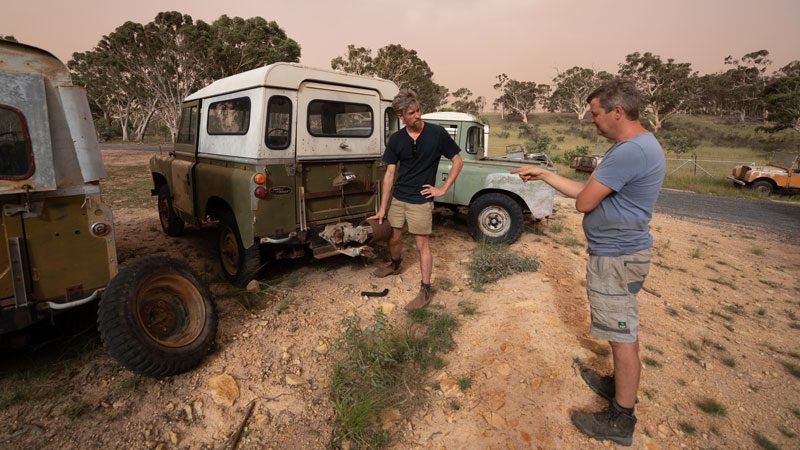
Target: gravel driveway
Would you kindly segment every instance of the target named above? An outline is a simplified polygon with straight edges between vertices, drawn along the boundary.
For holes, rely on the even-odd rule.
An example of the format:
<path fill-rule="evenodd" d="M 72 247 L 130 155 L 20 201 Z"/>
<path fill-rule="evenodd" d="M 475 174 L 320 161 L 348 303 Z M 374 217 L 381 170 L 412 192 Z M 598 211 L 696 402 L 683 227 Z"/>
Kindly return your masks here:
<path fill-rule="evenodd" d="M 759 199 L 727 197 L 664 189 L 660 194 L 655 211 L 676 216 L 700 219 L 742 225 L 764 229 L 791 239 L 796 237 L 800 232 L 800 203 L 768 199 Z"/>

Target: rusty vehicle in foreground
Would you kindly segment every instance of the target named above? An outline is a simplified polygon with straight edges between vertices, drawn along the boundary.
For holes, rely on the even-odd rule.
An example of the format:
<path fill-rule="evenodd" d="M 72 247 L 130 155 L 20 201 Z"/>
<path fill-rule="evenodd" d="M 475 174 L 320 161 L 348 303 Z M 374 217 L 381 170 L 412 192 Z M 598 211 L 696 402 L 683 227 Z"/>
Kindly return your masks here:
<path fill-rule="evenodd" d="M 73 84 L 67 66 L 45 50 L 0 39 L 0 247 L 0 344 L 17 347 L 26 340 L 33 324 L 51 319 L 61 312 L 99 300 L 98 324 L 102 340 L 112 356 L 134 372 L 150 376 L 167 376 L 187 370 L 200 362 L 215 338 L 217 321 L 215 306 L 209 289 L 186 264 L 167 257 L 150 257 L 133 262 L 118 273 L 112 210 L 102 199 L 100 181 L 105 173 L 85 90 Z"/>
<path fill-rule="evenodd" d="M 738 165 L 732 170 L 732 175 L 728 177 L 736 186 L 750 188 L 755 191 L 767 195 L 774 193 L 790 193 L 800 191 L 800 153 L 779 152 L 772 155 L 769 161 L 765 165 L 750 164 Z"/>

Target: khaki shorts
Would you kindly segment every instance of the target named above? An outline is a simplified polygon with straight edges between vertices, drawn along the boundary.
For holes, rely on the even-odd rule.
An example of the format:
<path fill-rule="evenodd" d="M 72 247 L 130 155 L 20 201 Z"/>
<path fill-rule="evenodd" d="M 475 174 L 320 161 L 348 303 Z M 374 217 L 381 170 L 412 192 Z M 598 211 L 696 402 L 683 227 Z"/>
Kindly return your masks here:
<path fill-rule="evenodd" d="M 603 256 L 589 255 L 587 266 L 586 283 L 591 312 L 591 322 L 590 335 L 596 338 L 621 343 L 633 343 L 637 341 L 639 324 L 637 296 L 649 271 L 650 259 L 650 250 L 646 249 L 632 254 L 617 256 Z"/>
<path fill-rule="evenodd" d="M 407 221 L 409 232 L 416 235 L 430 235 L 432 232 L 432 220 L 433 202 L 426 202 L 422 204 L 414 204 L 401 201 L 393 197 L 387 217 L 391 227 L 401 229 Z"/>

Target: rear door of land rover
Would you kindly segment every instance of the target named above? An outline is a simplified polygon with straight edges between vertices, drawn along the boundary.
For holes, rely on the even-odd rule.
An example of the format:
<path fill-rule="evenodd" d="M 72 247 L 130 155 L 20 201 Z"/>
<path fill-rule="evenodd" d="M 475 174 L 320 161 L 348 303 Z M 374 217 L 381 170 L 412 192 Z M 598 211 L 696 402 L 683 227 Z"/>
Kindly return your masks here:
<path fill-rule="evenodd" d="M 380 98 L 377 92 L 353 87 L 314 82 L 304 82 L 299 89 L 298 97 L 297 138 L 296 157 L 298 165 L 297 189 L 301 196 L 303 220 L 306 224 L 323 223 L 362 216 L 374 212 L 376 208 L 380 179 L 379 164 L 381 156 L 383 127 Z"/>

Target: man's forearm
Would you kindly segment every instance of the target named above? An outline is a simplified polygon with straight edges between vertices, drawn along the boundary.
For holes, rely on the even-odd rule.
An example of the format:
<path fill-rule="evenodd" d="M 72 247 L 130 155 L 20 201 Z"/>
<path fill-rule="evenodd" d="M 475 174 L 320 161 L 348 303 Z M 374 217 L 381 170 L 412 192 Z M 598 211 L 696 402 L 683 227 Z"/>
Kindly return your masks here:
<path fill-rule="evenodd" d="M 382 192 L 381 205 L 380 210 L 386 211 L 389 201 L 394 182 L 394 173 L 387 170 L 384 177 L 382 181 Z"/>
<path fill-rule="evenodd" d="M 571 198 L 577 198 L 578 194 L 584 189 L 585 185 L 584 183 L 561 176 L 551 172 L 541 179 L 564 195 Z"/>

